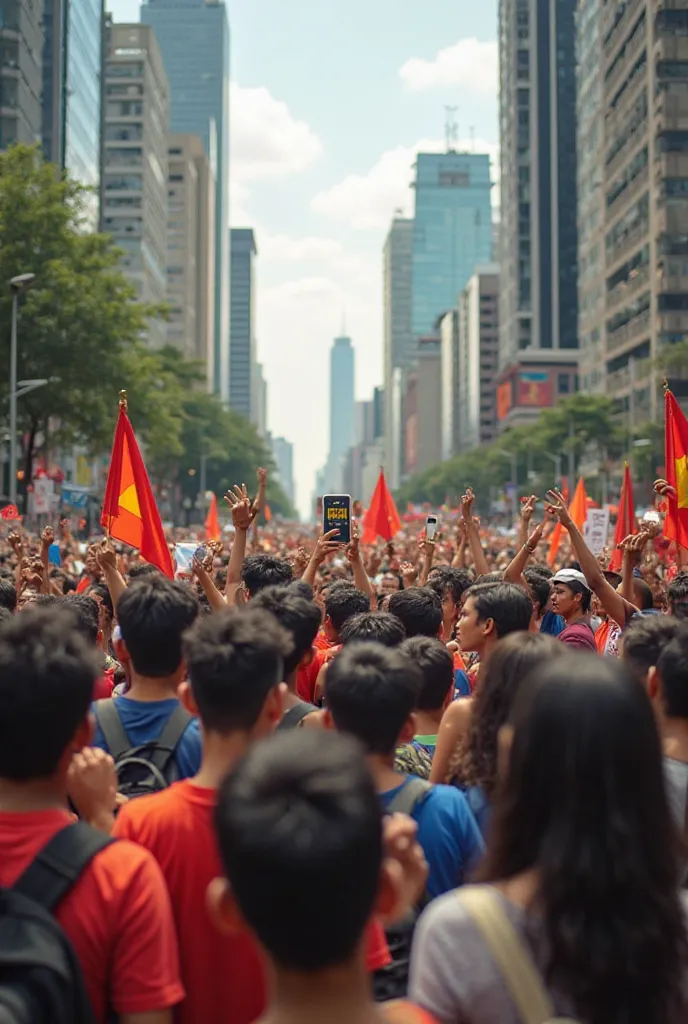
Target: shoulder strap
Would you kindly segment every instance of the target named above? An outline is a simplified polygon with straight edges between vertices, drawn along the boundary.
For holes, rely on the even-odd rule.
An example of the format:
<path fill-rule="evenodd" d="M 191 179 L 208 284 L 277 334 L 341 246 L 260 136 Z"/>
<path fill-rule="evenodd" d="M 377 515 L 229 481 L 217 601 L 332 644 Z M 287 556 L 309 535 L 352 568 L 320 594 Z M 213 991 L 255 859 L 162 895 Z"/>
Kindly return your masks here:
<path fill-rule="evenodd" d="M 159 738 L 151 744 L 152 752 L 148 760 L 163 772 L 176 749 L 186 729 L 193 717 L 190 713 L 185 710 L 179 703 L 170 716 Z"/>
<path fill-rule="evenodd" d="M 112 697 L 96 701 L 94 705 L 94 711 L 96 719 L 111 755 L 116 762 L 131 749 L 132 745 L 125 731 L 115 701 Z"/>
<path fill-rule="evenodd" d="M 59 831 L 38 854 L 14 885 L 12 889 L 35 901 L 48 911 L 52 912 L 95 856 L 116 840 L 82 822 L 76 822 Z"/>
<path fill-rule="evenodd" d="M 278 726 L 278 729 L 290 729 L 298 727 L 305 717 L 317 709 L 308 703 L 302 702 L 287 710 L 283 716 Z"/>
<path fill-rule="evenodd" d="M 388 813 L 402 813 L 407 815 L 411 815 L 416 806 L 423 801 L 429 792 L 434 787 L 428 781 L 415 777 L 411 777 L 400 789 L 391 801 L 387 805 L 386 809 Z"/>
<path fill-rule="evenodd" d="M 500 904 L 498 896 L 487 886 L 471 886 L 457 891 L 458 898 L 473 919 L 490 951 L 495 962 L 517 1008 L 523 1024 L 544 1024 L 554 1018 L 554 1009 L 532 960 Z"/>

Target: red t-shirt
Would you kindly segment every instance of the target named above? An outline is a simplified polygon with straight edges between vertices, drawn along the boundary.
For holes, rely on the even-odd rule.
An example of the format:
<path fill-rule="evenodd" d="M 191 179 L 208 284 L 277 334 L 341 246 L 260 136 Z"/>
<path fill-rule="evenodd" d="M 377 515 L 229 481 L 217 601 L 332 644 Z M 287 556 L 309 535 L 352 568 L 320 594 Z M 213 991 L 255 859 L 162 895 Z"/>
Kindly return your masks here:
<path fill-rule="evenodd" d="M 198 787 L 188 780 L 184 780 L 153 796 L 140 798 L 125 805 L 116 820 L 114 834 L 134 840 L 152 852 L 160 865 L 169 889 L 180 947 L 181 972 L 187 997 L 175 1013 L 176 1024 L 251 1024 L 265 1011 L 267 992 L 265 973 L 260 952 L 250 934 L 220 935 L 210 919 L 206 905 L 206 894 L 210 881 L 223 874 L 213 828 L 213 813 L 216 800 L 216 790 Z M 368 967 L 372 971 L 391 962 L 382 926 L 376 923 L 369 933 Z"/>
<path fill-rule="evenodd" d="M 98 1020 L 104 1023 L 109 1009 L 120 1015 L 146 1013 L 171 1008 L 185 996 L 180 977 L 176 938 L 168 893 L 158 865 L 148 851 L 128 842 L 117 842 L 98 853 L 59 905 L 54 915 L 71 941 L 82 967 L 85 984 Z M 39 852 L 56 833 L 74 820 L 69 811 L 56 810 L 22 813 L 0 812 L 0 886 L 11 887 Z"/>

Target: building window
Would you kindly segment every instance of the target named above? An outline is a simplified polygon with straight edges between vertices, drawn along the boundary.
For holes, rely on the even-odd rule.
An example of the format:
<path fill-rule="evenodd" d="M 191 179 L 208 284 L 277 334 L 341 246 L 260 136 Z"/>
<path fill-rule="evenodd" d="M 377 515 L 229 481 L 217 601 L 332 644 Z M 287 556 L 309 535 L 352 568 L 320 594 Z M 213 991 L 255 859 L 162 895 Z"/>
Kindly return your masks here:
<path fill-rule="evenodd" d="M 566 373 L 559 373 L 557 376 L 557 386 L 558 394 L 565 395 L 570 393 L 570 376 Z"/>

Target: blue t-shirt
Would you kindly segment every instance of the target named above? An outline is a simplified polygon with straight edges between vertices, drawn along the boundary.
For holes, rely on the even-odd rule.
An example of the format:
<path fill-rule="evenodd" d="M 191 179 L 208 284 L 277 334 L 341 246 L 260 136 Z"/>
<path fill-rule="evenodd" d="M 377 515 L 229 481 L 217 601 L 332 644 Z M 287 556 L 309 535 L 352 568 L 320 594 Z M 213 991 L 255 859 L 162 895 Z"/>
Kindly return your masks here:
<path fill-rule="evenodd" d="M 463 794 L 451 786 L 439 784 L 434 786 L 414 808 L 412 815 L 418 826 L 417 838 L 424 851 L 429 868 L 427 891 L 433 898 L 453 889 L 462 883 L 466 874 L 474 865 L 484 849 L 483 839 L 475 819 Z M 414 776 L 409 776 L 398 786 L 379 795 L 385 810 L 401 789 Z"/>
<path fill-rule="evenodd" d="M 563 617 L 551 611 L 547 611 L 541 621 L 540 632 L 557 637 L 564 629 L 566 624 Z"/>
<path fill-rule="evenodd" d="M 116 697 L 116 705 L 123 727 L 133 748 L 159 739 L 172 713 L 180 704 L 176 698 L 150 702 L 133 700 L 125 696 Z M 180 779 L 192 777 L 198 772 L 201 762 L 202 747 L 199 722 L 194 717 L 187 727 L 176 748 L 175 757 Z M 109 749 L 97 723 L 93 745 L 109 753 Z"/>

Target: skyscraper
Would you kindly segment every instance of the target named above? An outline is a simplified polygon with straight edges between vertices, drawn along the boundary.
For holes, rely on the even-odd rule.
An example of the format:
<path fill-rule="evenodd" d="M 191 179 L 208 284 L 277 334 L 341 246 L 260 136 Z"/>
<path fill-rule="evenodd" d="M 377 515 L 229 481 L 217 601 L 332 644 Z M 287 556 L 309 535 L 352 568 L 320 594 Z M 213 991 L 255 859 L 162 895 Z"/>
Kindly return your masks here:
<path fill-rule="evenodd" d="M 384 299 L 384 322 L 385 468 L 390 486 L 397 487 L 399 483 L 402 426 L 399 414 L 399 404 L 392 401 L 395 369 L 411 365 L 414 355 L 414 344 L 411 324 L 412 310 L 412 280 L 413 220 L 395 217 L 386 240 L 383 253 Z"/>
<path fill-rule="evenodd" d="M 334 339 L 330 357 L 330 442 L 325 485 L 329 492 L 337 492 L 342 487 L 342 458 L 350 447 L 354 444 L 355 435 L 354 364 L 354 351 L 350 337 L 341 336 Z"/>
<path fill-rule="evenodd" d="M 292 504 L 295 504 L 295 496 L 293 470 L 293 444 L 283 437 L 273 437 L 271 440 L 273 454 L 277 469 L 277 475 L 282 488 Z"/>
<path fill-rule="evenodd" d="M 550 3 L 527 0 L 500 0 L 499 13 L 501 186 L 500 277 L 500 359 L 499 412 L 501 427 L 531 421 L 541 409 L 575 388 L 578 355 L 577 316 L 576 107 L 574 0 Z"/>
<path fill-rule="evenodd" d="M 142 302 L 160 304 L 165 302 L 167 293 L 168 87 L 162 60 L 152 28 L 138 24 L 113 24 L 108 27 L 105 60 L 105 140 L 103 150 L 103 228 L 123 251 L 122 267 Z M 148 323 L 148 340 L 153 347 L 161 347 L 166 341 L 166 324 L 155 318 Z"/>
<path fill-rule="evenodd" d="M 104 0 L 45 0 L 44 26 L 42 110 L 42 146 L 46 157 L 83 184 L 93 187 L 97 192 L 87 197 L 89 226 L 95 230 L 98 226 L 99 215 L 100 149 L 101 142 L 102 52 Z"/>
<path fill-rule="evenodd" d="M 16 2 L 0 4 L 0 150 L 16 143 L 32 145 L 41 140 L 41 59 L 44 40 L 44 7 L 42 1 L 16 0 Z"/>
<path fill-rule="evenodd" d="M 418 153 L 416 165 L 415 192 L 415 214 L 413 230 L 412 277 L 412 332 L 415 345 L 420 337 L 434 334 L 438 317 L 455 305 L 458 293 L 464 288 L 477 263 L 490 262 L 492 251 L 492 227 L 490 193 L 490 168 L 488 155 L 450 152 L 440 154 Z"/>
<path fill-rule="evenodd" d="M 167 243 L 167 300 L 169 307 L 169 318 L 167 324 L 167 341 L 182 351 L 187 358 L 200 361 L 205 368 L 208 382 L 212 382 L 212 309 L 214 274 L 214 181 L 201 139 L 191 135 L 169 135 L 168 140 L 168 220 Z"/>
<path fill-rule="evenodd" d="M 477 267 L 459 298 L 458 319 L 458 451 L 467 451 L 484 444 L 488 444 L 495 440 L 497 423 L 496 394 L 496 383 L 498 371 L 499 327 L 499 266 L 492 264 Z"/>
<path fill-rule="evenodd" d="M 170 86 L 170 124 L 172 132 L 198 135 L 202 140 L 215 177 L 215 295 L 213 376 L 215 389 L 225 400 L 229 393 L 229 206 L 228 193 L 229 171 L 229 26 L 225 4 L 219 0 L 147 0 L 141 7 L 141 21 L 155 28 Z"/>
<path fill-rule="evenodd" d="M 256 368 L 254 262 L 257 251 L 253 229 L 247 228 L 233 228 L 230 232 L 230 298 L 229 395 L 230 407 L 250 420 L 255 418 L 257 397 L 256 392 Z"/>

